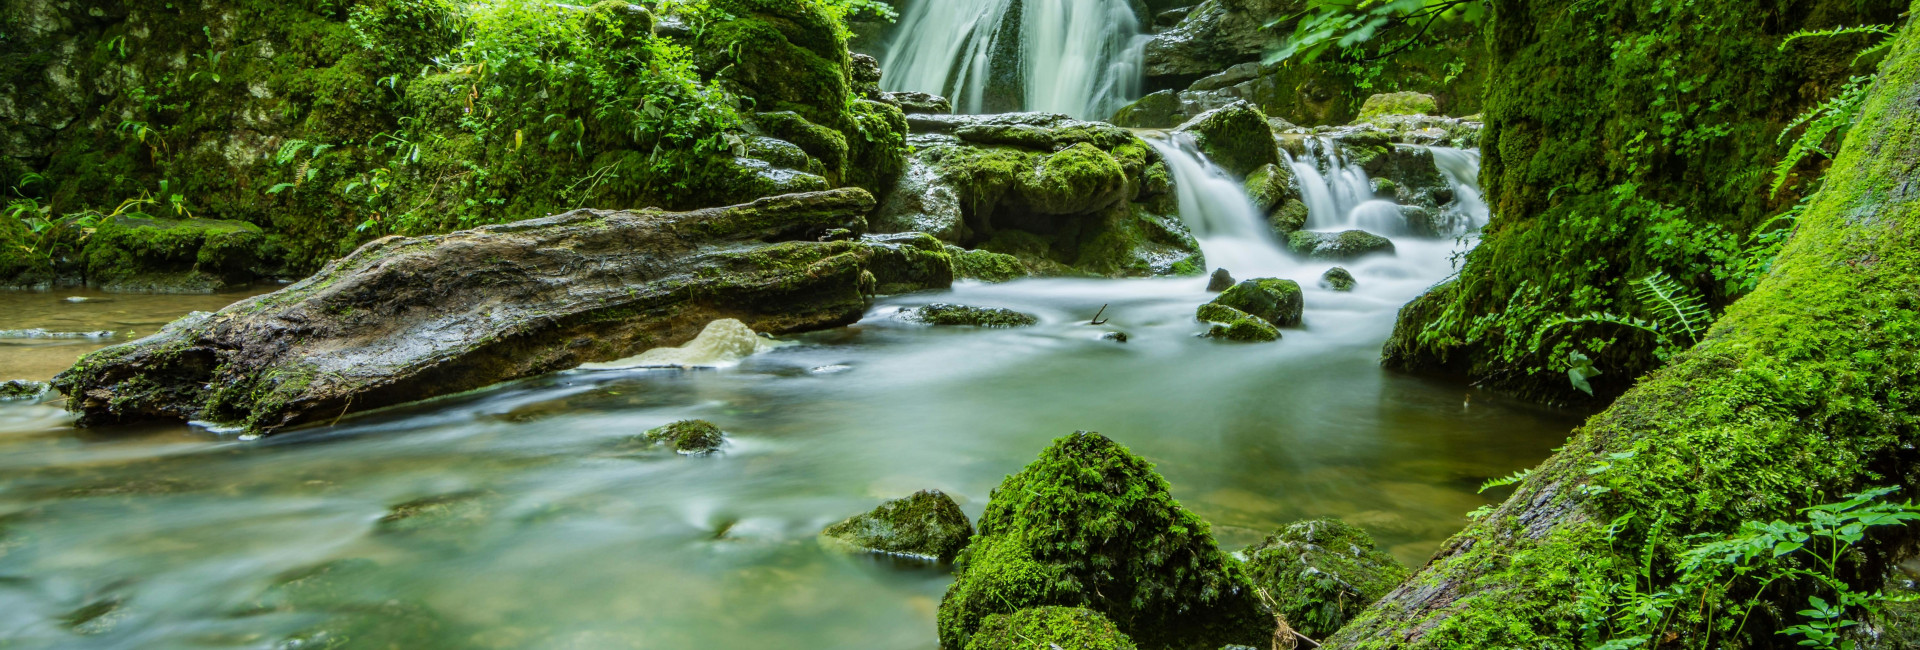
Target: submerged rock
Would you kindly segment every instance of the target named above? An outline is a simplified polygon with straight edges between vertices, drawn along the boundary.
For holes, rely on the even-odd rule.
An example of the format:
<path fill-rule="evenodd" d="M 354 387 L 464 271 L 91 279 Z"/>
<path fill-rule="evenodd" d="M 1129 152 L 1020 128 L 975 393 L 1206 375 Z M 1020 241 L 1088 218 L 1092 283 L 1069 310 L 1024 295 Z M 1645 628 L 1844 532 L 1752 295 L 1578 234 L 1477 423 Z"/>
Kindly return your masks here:
<path fill-rule="evenodd" d="M 394 505 L 376 523 L 376 530 L 385 533 L 406 533 L 418 531 L 438 530 L 450 527 L 467 527 L 481 524 L 490 516 L 491 510 L 485 500 L 486 492 L 470 491 L 426 497 Z"/>
<path fill-rule="evenodd" d="M 935 303 L 902 312 L 904 318 L 933 325 L 954 325 L 1005 328 L 1029 326 L 1038 324 L 1038 318 L 1032 315 L 1004 308 L 988 308 L 940 303 Z"/>
<path fill-rule="evenodd" d="M 863 190 L 848 189 L 761 199 L 750 204 L 689 212 L 588 210 L 436 236 L 377 239 L 293 286 L 170 323 L 157 334 L 89 354 L 51 383 L 67 395 L 82 427 L 155 418 L 237 423 L 258 434 L 365 410 L 453 393 L 686 342 L 713 319 L 734 318 L 754 329 L 776 334 L 848 324 L 861 318 L 888 268 L 945 266 L 948 275 L 927 278 L 935 285 L 951 277 L 944 250 L 916 245 L 814 240 L 833 228 L 863 229 L 874 200 Z"/>
<path fill-rule="evenodd" d="M 737 319 L 718 319 L 708 324 L 692 341 L 677 347 L 654 348 L 635 356 L 608 362 L 581 364 L 581 369 L 615 369 L 669 366 L 686 367 L 731 365 L 746 357 L 779 347 L 776 342 L 758 334 Z"/>
<path fill-rule="evenodd" d="M 1296 631 L 1313 638 L 1325 638 L 1409 576 L 1409 571 L 1393 557 L 1379 548 L 1365 531 L 1335 519 L 1317 519 L 1294 523 L 1244 550 L 1246 572 L 1278 604 L 1279 612 Z"/>
<path fill-rule="evenodd" d="M 1146 461 L 1097 433 L 1079 432 L 1055 441 L 1040 457 L 995 489 L 971 545 L 957 559 L 955 579 L 938 610 L 939 641 L 943 648 L 966 648 L 986 628 L 987 619 L 1038 607 L 1079 607 L 1101 613 L 1142 647 L 1187 650 L 1213 650 L 1226 643 L 1260 643 L 1273 635 L 1274 621 L 1257 601 L 1251 582 L 1237 563 L 1216 548 L 1207 524 L 1173 500 L 1165 480 Z"/>
<path fill-rule="evenodd" d="M 1260 278 L 1240 282 L 1227 289 L 1209 303 L 1233 308 L 1266 321 L 1277 327 L 1292 327 L 1300 324 L 1304 305 L 1300 286 L 1293 280 L 1267 278 Z"/>
<path fill-rule="evenodd" d="M 1287 239 L 1287 249 L 1294 254 L 1317 260 L 1349 260 L 1377 253 L 1394 253 L 1394 245 L 1387 238 L 1359 230 L 1350 230 L 1338 233 L 1323 233 L 1302 230 L 1291 233 Z"/>
<path fill-rule="evenodd" d="M 1209 283 L 1206 289 L 1207 291 L 1216 293 L 1224 291 L 1234 285 L 1235 281 L 1227 270 L 1223 268 L 1216 268 L 1210 276 Z"/>
<path fill-rule="evenodd" d="M 871 512 L 853 517 L 827 527 L 822 534 L 856 547 L 878 552 L 920 557 L 944 563 L 949 562 L 966 546 L 973 533 L 969 520 L 951 498 L 937 490 L 923 490 L 906 497 L 885 502 Z"/>
<path fill-rule="evenodd" d="M 705 420 L 694 419 L 678 421 L 649 430 L 640 436 L 640 442 L 649 446 L 666 446 L 683 455 L 702 455 L 717 452 L 724 443 L 724 434 L 720 428 Z"/>
<path fill-rule="evenodd" d="M 1351 291 L 1357 283 L 1356 279 L 1345 269 L 1341 267 L 1334 267 L 1323 273 L 1319 281 L 1319 286 L 1331 290 L 1344 292 Z"/>
<path fill-rule="evenodd" d="M 1244 342 L 1267 342 L 1279 340 L 1282 336 L 1277 327 L 1265 320 L 1235 308 L 1214 303 L 1206 303 L 1197 308 L 1196 319 L 1212 324 L 1203 337 Z"/>
<path fill-rule="evenodd" d="M 1129 336 L 1125 332 L 1119 331 L 1110 331 L 1101 333 L 1100 340 L 1111 341 L 1117 343 L 1125 343 L 1129 340 Z"/>
<path fill-rule="evenodd" d="M 1057 648 L 1079 650 L 1136 650 L 1134 643 L 1109 620 L 1096 611 L 1078 607 L 1035 607 L 1008 614 L 997 614 L 987 617 L 965 646 L 965 650 L 1025 650 Z"/>
<path fill-rule="evenodd" d="M 0 401 L 34 399 L 39 397 L 49 390 L 49 386 L 47 382 L 27 380 L 10 380 L 0 384 Z"/>

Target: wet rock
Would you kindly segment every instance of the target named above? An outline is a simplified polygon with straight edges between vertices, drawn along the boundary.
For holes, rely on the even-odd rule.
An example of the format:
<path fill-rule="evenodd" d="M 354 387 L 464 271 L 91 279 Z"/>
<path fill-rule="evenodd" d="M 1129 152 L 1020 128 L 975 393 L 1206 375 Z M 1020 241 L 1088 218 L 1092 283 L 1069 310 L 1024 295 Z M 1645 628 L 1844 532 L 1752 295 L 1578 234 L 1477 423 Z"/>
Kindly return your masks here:
<path fill-rule="evenodd" d="M 1377 116 L 1386 115 L 1431 115 L 1437 113 L 1438 102 L 1432 95 L 1415 92 L 1398 92 L 1372 95 L 1364 102 L 1355 121 L 1364 121 Z"/>
<path fill-rule="evenodd" d="M 162 219 L 121 215 L 102 221 L 85 245 L 84 260 L 87 283 L 107 291 L 153 293 L 212 293 L 225 288 L 245 284 L 264 275 L 275 260 L 262 258 L 262 253 L 271 250 L 261 229 L 251 223 L 205 219 Z"/>
<path fill-rule="evenodd" d="M 1257 643 L 1272 636 L 1274 622 L 1257 601 L 1250 582 L 1238 565 L 1216 547 L 1206 524 L 1174 500 L 1165 481 L 1146 461 L 1097 433 L 1079 432 L 1056 441 L 1039 458 L 995 489 L 972 542 L 957 560 L 955 578 L 940 606 L 937 622 L 941 647 L 964 648 L 986 628 L 987 618 L 1042 606 L 1080 607 L 1102 613 L 1142 647 L 1206 650 L 1228 643 Z"/>
<path fill-rule="evenodd" d="M 1008 614 L 997 614 L 987 617 L 965 646 L 965 650 L 1026 650 L 1056 648 L 1080 650 L 1136 650 L 1134 643 L 1109 620 L 1098 612 L 1078 607 L 1035 607 Z"/>
<path fill-rule="evenodd" d="M 36 399 L 48 391 L 50 386 L 46 382 L 27 380 L 10 380 L 0 384 L 0 401 Z"/>
<path fill-rule="evenodd" d="M 649 430 L 641 435 L 641 441 L 650 446 L 665 446 L 682 455 L 703 455 L 717 452 L 725 442 L 724 435 L 720 428 L 708 421 L 695 419 L 678 421 Z"/>
<path fill-rule="evenodd" d="M 1277 165 L 1281 162 L 1271 129 L 1267 123 L 1265 115 L 1252 105 L 1243 101 L 1237 101 L 1224 107 L 1206 112 L 1181 125 L 1177 130 L 1193 134 L 1202 151 L 1217 165 L 1238 177 L 1245 178 L 1267 165 Z"/>
<path fill-rule="evenodd" d="M 882 101 L 889 102 L 901 108 L 903 112 L 909 115 L 920 114 L 952 114 L 952 105 L 948 98 L 927 93 L 917 92 L 883 92 Z"/>
<path fill-rule="evenodd" d="M 867 269 L 873 280 L 870 292 L 876 295 L 887 295 L 916 292 L 932 288 L 949 288 L 954 280 L 955 267 L 947 251 L 947 245 L 930 235 L 923 233 L 901 233 L 889 235 L 868 235 L 858 240 L 875 253 L 870 259 Z"/>
<path fill-rule="evenodd" d="M 1405 579 L 1410 572 L 1388 553 L 1378 548 L 1367 532 L 1335 519 L 1315 519 L 1292 524 L 1243 551 L 1247 573 L 1277 602 L 1280 613 L 1296 631 L 1313 638 L 1324 638 Z"/>
<path fill-rule="evenodd" d="M 383 533 L 405 533 L 443 529 L 450 527 L 471 527 L 484 523 L 492 512 L 485 500 L 486 492 L 470 491 L 426 497 L 394 505 L 376 523 L 376 530 Z"/>
<path fill-rule="evenodd" d="M 1125 343 L 1129 340 L 1129 336 L 1124 332 L 1116 331 L 1101 333 L 1100 340 L 1106 341 L 1110 341 L 1118 343 Z"/>
<path fill-rule="evenodd" d="M 1391 241 L 1383 237 L 1359 230 L 1350 230 L 1338 233 L 1323 233 L 1302 230 L 1291 233 L 1287 239 L 1287 247 L 1290 252 L 1310 259 L 1321 260 L 1350 260 L 1377 253 L 1394 253 L 1394 247 Z"/>
<path fill-rule="evenodd" d="M 1269 163 L 1258 168 L 1246 176 L 1245 187 L 1248 197 L 1262 214 L 1272 215 L 1277 211 L 1292 204 L 1298 204 L 1301 208 L 1305 207 L 1297 180 L 1290 165 Z"/>
<path fill-rule="evenodd" d="M 878 84 L 882 78 L 882 71 L 879 61 L 873 56 L 862 53 L 852 53 L 849 57 L 850 66 L 849 70 L 851 79 L 855 84 Z"/>
<path fill-rule="evenodd" d="M 1004 308 L 986 308 L 940 303 L 936 303 L 902 312 L 904 318 L 933 325 L 954 325 L 1005 328 L 1029 326 L 1038 324 L 1038 318 L 1032 315 Z"/>
<path fill-rule="evenodd" d="M 689 212 L 589 210 L 429 237 L 389 237 L 371 242 L 307 279 L 274 293 L 246 299 L 213 314 L 196 314 L 171 323 L 155 335 L 91 353 L 51 383 L 65 394 L 83 426 L 152 419 L 200 420 L 238 424 L 257 434 L 370 409 L 478 388 L 493 383 L 631 356 L 649 348 L 685 343 L 713 319 L 736 318 L 755 330 L 778 334 L 854 323 L 866 311 L 879 280 L 872 270 L 945 257 L 944 250 L 851 241 L 812 241 L 833 228 L 863 229 L 874 202 L 864 190 L 849 189 L 765 198 L 750 204 Z"/>
<path fill-rule="evenodd" d="M 1210 276 L 1209 283 L 1206 289 L 1207 291 L 1216 293 L 1224 291 L 1235 284 L 1235 280 L 1231 276 L 1227 270 L 1223 268 L 1217 268 Z"/>
<path fill-rule="evenodd" d="M 904 498 L 888 501 L 868 513 L 849 518 L 826 528 L 821 534 L 859 548 L 879 552 L 919 557 L 944 563 L 949 562 L 966 546 L 973 533 L 971 523 L 950 497 L 937 490 L 923 490 Z"/>
<path fill-rule="evenodd" d="M 1162 90 L 1148 94 L 1117 110 L 1109 119 L 1110 123 L 1128 128 L 1171 128 L 1210 108 L 1196 110 L 1183 101 L 1181 95 L 1173 90 Z"/>
<path fill-rule="evenodd" d="M 399 597 L 381 586 L 392 572 L 373 561 L 358 558 L 332 561 L 284 574 L 242 615 L 276 613 L 297 615 L 319 621 L 280 640 L 273 648 L 414 648 L 433 647 L 451 636 L 463 637 L 471 631 L 459 630 L 429 607 Z"/>
<path fill-rule="evenodd" d="M 1326 289 L 1344 292 L 1351 291 L 1355 286 L 1357 282 L 1350 272 L 1341 267 L 1333 267 L 1327 271 L 1320 277 L 1319 286 Z"/>
<path fill-rule="evenodd" d="M 1145 47 L 1144 56 L 1145 72 L 1148 77 L 1188 78 L 1211 75 L 1238 63 L 1257 60 L 1280 44 L 1280 40 L 1292 29 L 1267 29 L 1268 24 L 1299 10 L 1297 0 L 1205 0 L 1192 8 L 1176 26 L 1154 36 Z"/>
<path fill-rule="evenodd" d="M 952 261 L 956 277 L 991 282 L 1003 282 L 1027 276 L 1029 272 L 1015 256 L 983 250 L 968 250 L 955 246 L 950 246 L 947 250 Z"/>
<path fill-rule="evenodd" d="M 1232 308 L 1259 318 L 1277 327 L 1292 327 L 1300 324 L 1303 311 L 1303 297 L 1298 283 L 1287 279 L 1259 278 L 1240 282 L 1227 289 L 1209 303 Z"/>
<path fill-rule="evenodd" d="M 1310 214 L 1310 209 L 1305 203 L 1297 199 L 1291 199 L 1282 204 L 1272 211 L 1268 218 L 1269 225 L 1273 233 L 1284 240 L 1289 235 L 1306 227 Z"/>
<path fill-rule="evenodd" d="M 1267 342 L 1279 340 L 1282 336 L 1277 327 L 1265 320 L 1235 308 L 1213 303 L 1206 303 L 1196 309 L 1196 319 L 1211 324 L 1209 330 L 1201 335 L 1207 338 L 1244 342 Z"/>

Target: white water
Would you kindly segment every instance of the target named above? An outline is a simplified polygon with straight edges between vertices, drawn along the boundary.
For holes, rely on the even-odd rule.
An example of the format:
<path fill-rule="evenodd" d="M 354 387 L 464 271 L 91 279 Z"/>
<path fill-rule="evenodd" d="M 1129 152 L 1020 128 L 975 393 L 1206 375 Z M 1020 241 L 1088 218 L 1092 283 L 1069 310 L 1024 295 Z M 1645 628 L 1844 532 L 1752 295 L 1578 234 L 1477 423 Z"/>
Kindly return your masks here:
<path fill-rule="evenodd" d="M 928 92 L 951 98 L 958 113 L 986 113 L 989 79 L 1018 73 L 1024 105 L 993 108 L 1063 113 L 1082 119 L 1101 119 L 1139 95 L 1142 75 L 1142 54 L 1147 39 L 1130 7 L 1121 0 L 913 0 L 903 14 L 894 39 L 882 57 L 883 84 L 888 90 Z M 1006 38 L 1016 39 L 1020 70 L 995 70 L 994 49 Z M 1003 34 L 1008 12 L 1019 5 L 1018 34 Z"/>
<path fill-rule="evenodd" d="M 1395 253 L 1342 262 L 1302 260 L 1285 252 L 1239 182 L 1203 156 L 1188 135 L 1176 133 L 1147 139 L 1166 160 L 1174 176 L 1182 221 L 1193 231 L 1210 268 L 1226 268 L 1235 278 L 1274 277 L 1296 280 L 1306 292 L 1308 328 L 1339 321 L 1346 328 L 1361 320 L 1392 321 L 1394 310 L 1452 272 L 1454 256 L 1474 244 L 1472 233 L 1487 222 L 1487 210 L 1474 181 L 1478 172 L 1478 153 L 1455 149 L 1432 148 L 1435 159 L 1457 197 L 1445 210 L 1458 211 L 1469 228 L 1460 238 L 1421 238 L 1408 236 L 1399 205 L 1374 197 L 1371 180 L 1360 166 L 1346 162 L 1330 142 L 1313 140 L 1306 156 L 1289 159 L 1309 209 L 1308 230 L 1335 231 L 1359 228 L 1387 237 L 1395 243 Z M 1351 293 L 1319 289 L 1318 277 L 1332 266 L 1343 266 L 1359 281 Z"/>

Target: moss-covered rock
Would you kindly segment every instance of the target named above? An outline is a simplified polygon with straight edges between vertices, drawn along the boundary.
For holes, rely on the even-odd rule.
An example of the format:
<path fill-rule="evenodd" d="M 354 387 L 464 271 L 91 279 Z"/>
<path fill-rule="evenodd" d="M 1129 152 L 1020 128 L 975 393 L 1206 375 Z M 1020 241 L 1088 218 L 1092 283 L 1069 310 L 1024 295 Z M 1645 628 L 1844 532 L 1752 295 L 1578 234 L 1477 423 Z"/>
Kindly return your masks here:
<path fill-rule="evenodd" d="M 1177 131 L 1192 134 L 1197 143 L 1210 160 L 1237 177 L 1245 178 L 1266 166 L 1280 164 L 1279 152 L 1266 116 L 1248 102 L 1238 101 L 1223 107 L 1206 112 L 1181 125 Z"/>
<path fill-rule="evenodd" d="M 207 293 L 253 281 L 275 261 L 260 257 L 270 250 L 260 227 L 244 222 L 201 219 L 166 219 L 119 216 L 102 221 L 85 246 L 85 266 L 88 283 L 108 291 L 174 293 Z"/>
<path fill-rule="evenodd" d="M 1350 230 L 1337 233 L 1328 233 L 1300 230 L 1289 234 L 1286 241 L 1287 248 L 1290 252 L 1308 259 L 1345 261 L 1380 253 L 1390 254 L 1394 252 L 1394 245 L 1389 239 L 1360 230 Z"/>
<path fill-rule="evenodd" d="M 36 399 L 48 391 L 50 386 L 45 382 L 28 380 L 11 380 L 0 383 L 0 401 L 15 400 Z"/>
<path fill-rule="evenodd" d="M 921 92 L 884 92 L 881 99 L 901 108 L 904 113 L 911 114 L 949 114 L 953 112 L 951 103 L 948 98 Z"/>
<path fill-rule="evenodd" d="M 944 563 L 951 562 L 968 543 L 973 533 L 971 523 L 950 497 L 937 490 L 922 490 L 907 497 L 887 501 L 868 513 L 852 517 L 827 527 L 822 534 L 846 544 L 871 551 L 919 557 Z"/>
<path fill-rule="evenodd" d="M 953 260 L 955 275 L 960 278 L 975 279 L 990 282 L 1003 282 L 1027 276 L 1029 272 L 1015 256 L 983 250 L 967 250 L 953 245 L 947 249 Z"/>
<path fill-rule="evenodd" d="M 1269 227 L 1274 234 L 1284 240 L 1292 234 L 1305 228 L 1310 215 L 1310 208 L 1302 201 L 1296 199 L 1287 201 L 1272 211 L 1268 218 Z"/>
<path fill-rule="evenodd" d="M 725 442 L 724 434 L 718 426 L 705 420 L 693 419 L 677 421 L 648 430 L 639 436 L 637 442 L 647 446 L 663 446 L 683 455 L 704 455 L 718 451 Z"/>
<path fill-rule="evenodd" d="M 1248 575 L 1273 599 L 1281 615 L 1298 632 L 1312 638 L 1325 638 L 1404 579 L 1410 572 L 1391 555 L 1377 547 L 1368 532 L 1335 519 L 1316 519 L 1294 523 L 1242 551 Z"/>
<path fill-rule="evenodd" d="M 1356 285 L 1357 281 L 1348 270 L 1341 267 L 1333 267 L 1323 273 L 1319 280 L 1319 286 L 1329 290 L 1345 292 L 1351 291 Z"/>
<path fill-rule="evenodd" d="M 1406 91 L 1404 92 L 1375 94 L 1366 99 L 1355 119 L 1361 121 L 1384 115 L 1431 115 L 1437 112 L 1437 100 L 1430 94 Z"/>
<path fill-rule="evenodd" d="M 1038 318 L 1032 315 L 1004 308 L 988 308 L 939 303 L 904 311 L 902 316 L 908 319 L 933 325 L 952 325 L 997 328 L 1023 327 L 1038 324 Z"/>
<path fill-rule="evenodd" d="M 1077 607 L 1035 607 L 1008 614 L 996 614 L 988 617 L 968 641 L 965 650 L 1027 650 L 1053 648 L 1080 650 L 1135 650 L 1136 646 L 1109 620 L 1096 611 Z"/>
<path fill-rule="evenodd" d="M 1212 650 L 1226 643 L 1257 643 L 1270 638 L 1275 624 L 1254 596 L 1252 585 L 1238 564 L 1216 548 L 1207 524 L 1174 501 L 1167 484 L 1145 460 L 1097 433 L 1079 432 L 1055 441 L 1038 459 L 995 489 L 971 545 L 957 559 L 955 581 L 941 603 L 938 618 L 941 647 L 965 649 L 990 617 L 1042 606 L 1081 607 L 1103 614 L 1143 648 Z"/>
<path fill-rule="evenodd" d="M 1277 327 L 1290 327 L 1300 325 L 1303 309 L 1303 298 L 1300 286 L 1293 280 L 1266 278 L 1257 278 L 1239 282 L 1228 288 L 1209 303 L 1229 307 L 1264 320 Z"/>
<path fill-rule="evenodd" d="M 1210 276 L 1206 291 L 1215 293 L 1222 292 L 1233 286 L 1236 282 L 1225 268 L 1216 268 Z"/>
<path fill-rule="evenodd" d="M 1202 305 L 1196 309 L 1196 319 L 1211 325 L 1202 335 L 1209 338 L 1243 342 L 1267 342 L 1279 340 L 1282 336 L 1278 328 L 1268 321 L 1232 307 L 1211 302 Z"/>
<path fill-rule="evenodd" d="M 1284 206 L 1289 207 L 1295 203 L 1305 208 L 1297 180 L 1289 165 L 1269 163 L 1261 166 L 1247 175 L 1244 184 L 1248 197 L 1262 214 L 1273 215 Z"/>

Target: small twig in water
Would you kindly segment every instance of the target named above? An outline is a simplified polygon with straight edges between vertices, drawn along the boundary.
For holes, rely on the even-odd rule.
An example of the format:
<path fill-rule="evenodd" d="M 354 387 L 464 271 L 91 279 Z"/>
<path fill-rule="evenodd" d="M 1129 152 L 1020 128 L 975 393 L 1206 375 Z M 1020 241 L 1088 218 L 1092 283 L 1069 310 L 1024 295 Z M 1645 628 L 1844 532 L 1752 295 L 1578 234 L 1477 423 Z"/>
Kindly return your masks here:
<path fill-rule="evenodd" d="M 1109 321 L 1101 320 L 1100 316 L 1104 314 L 1104 310 L 1110 305 L 1104 304 L 1089 323 L 1096 326 L 1105 324 Z"/>

